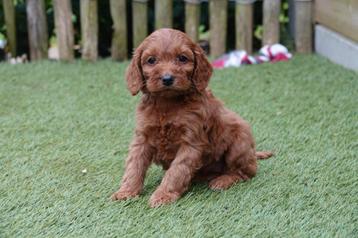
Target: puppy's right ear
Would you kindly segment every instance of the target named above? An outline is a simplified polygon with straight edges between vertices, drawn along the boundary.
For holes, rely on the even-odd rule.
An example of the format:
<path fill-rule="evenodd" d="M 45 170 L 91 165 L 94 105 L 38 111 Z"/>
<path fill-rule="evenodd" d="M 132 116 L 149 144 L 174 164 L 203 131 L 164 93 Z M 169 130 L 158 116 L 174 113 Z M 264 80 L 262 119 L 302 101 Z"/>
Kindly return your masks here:
<path fill-rule="evenodd" d="M 133 96 L 137 94 L 142 89 L 143 85 L 143 78 L 140 63 L 141 65 L 140 59 L 141 61 L 141 52 L 138 48 L 134 53 L 130 64 L 127 68 L 126 73 L 126 77 L 127 87 Z"/>

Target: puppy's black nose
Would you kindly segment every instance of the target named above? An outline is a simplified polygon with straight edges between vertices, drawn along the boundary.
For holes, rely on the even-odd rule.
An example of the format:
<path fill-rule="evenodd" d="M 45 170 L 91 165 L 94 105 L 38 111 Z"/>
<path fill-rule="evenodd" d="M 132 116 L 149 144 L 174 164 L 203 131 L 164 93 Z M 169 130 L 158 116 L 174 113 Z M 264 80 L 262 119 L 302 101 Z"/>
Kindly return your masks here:
<path fill-rule="evenodd" d="M 174 78 L 173 76 L 169 74 L 165 74 L 162 78 L 162 81 L 165 86 L 169 86 L 173 84 Z"/>

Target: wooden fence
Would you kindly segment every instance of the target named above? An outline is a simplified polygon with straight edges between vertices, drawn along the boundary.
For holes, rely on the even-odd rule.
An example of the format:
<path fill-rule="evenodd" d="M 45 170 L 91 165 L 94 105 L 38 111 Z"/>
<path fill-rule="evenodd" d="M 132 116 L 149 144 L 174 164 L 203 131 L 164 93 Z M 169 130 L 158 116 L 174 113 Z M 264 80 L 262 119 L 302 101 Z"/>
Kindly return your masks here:
<path fill-rule="evenodd" d="M 44 0 L 26 0 L 26 5 L 29 37 L 30 55 L 31 60 L 38 60 L 47 58 L 48 42 L 47 22 L 44 4 Z M 94 62 L 98 56 L 98 0 L 80 0 L 80 11 L 82 58 Z M 72 17 L 71 0 L 53 0 L 55 24 L 60 60 L 70 61 L 74 59 L 74 39 Z M 209 0 L 210 51 L 212 56 L 216 57 L 224 53 L 226 48 L 228 0 Z M 126 8 L 127 0 L 110 0 L 110 11 L 113 22 L 113 34 L 111 50 L 111 55 L 114 60 L 123 60 L 127 58 L 128 43 L 127 39 L 128 29 Z M 295 39 L 296 51 L 303 53 L 309 53 L 312 49 L 312 0 L 295 0 L 295 19 L 289 19 L 295 21 Z M 253 5 L 256 0 L 235 0 L 236 48 L 252 52 L 253 32 Z M 262 44 L 271 44 L 279 42 L 279 19 L 281 0 L 263 0 L 263 39 Z M 133 47 L 138 46 L 148 33 L 147 23 L 148 19 L 147 9 L 149 0 L 132 0 L 132 17 Z M 194 41 L 198 41 L 200 10 L 201 0 L 183 0 L 185 4 L 185 31 Z M 173 0 L 155 0 L 155 28 L 172 27 L 173 15 Z M 16 33 L 13 0 L 3 0 L 6 28 L 11 54 L 16 55 Z"/>

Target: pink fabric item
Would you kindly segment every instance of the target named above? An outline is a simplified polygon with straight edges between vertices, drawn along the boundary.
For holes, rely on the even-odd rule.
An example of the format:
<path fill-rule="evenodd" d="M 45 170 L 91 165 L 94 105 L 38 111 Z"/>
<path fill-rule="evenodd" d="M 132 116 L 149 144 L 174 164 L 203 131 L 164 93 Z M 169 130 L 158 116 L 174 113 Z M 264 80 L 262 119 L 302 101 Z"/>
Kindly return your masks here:
<path fill-rule="evenodd" d="M 224 68 L 225 66 L 225 59 L 216 59 L 218 60 L 214 60 L 212 63 L 212 66 L 215 68 Z"/>
<path fill-rule="evenodd" d="M 260 49 L 258 56 L 252 56 L 248 55 L 246 51 L 240 50 L 233 51 L 220 57 L 212 62 L 213 68 L 220 69 L 228 67 L 239 67 L 243 65 L 259 64 L 267 62 L 273 62 L 273 63 L 281 61 L 285 61 L 289 60 L 292 56 L 288 51 L 286 47 L 280 44 L 276 44 L 272 45 L 266 45 Z"/>

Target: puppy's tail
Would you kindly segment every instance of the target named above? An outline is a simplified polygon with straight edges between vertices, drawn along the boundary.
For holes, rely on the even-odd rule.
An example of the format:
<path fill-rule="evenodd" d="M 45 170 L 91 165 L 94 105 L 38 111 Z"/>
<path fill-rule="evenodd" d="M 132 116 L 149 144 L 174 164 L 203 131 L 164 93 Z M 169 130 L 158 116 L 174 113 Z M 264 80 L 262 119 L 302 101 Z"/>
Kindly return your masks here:
<path fill-rule="evenodd" d="M 257 159 L 262 160 L 267 159 L 274 155 L 274 153 L 270 151 L 257 151 L 255 154 Z"/>

